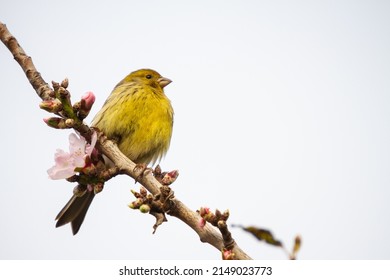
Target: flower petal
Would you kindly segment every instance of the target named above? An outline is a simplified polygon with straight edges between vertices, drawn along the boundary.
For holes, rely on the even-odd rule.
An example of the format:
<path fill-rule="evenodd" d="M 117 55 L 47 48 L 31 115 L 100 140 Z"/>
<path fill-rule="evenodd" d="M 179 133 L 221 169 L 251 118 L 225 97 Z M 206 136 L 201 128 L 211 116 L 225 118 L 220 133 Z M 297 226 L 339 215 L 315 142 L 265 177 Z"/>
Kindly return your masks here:
<path fill-rule="evenodd" d="M 80 151 L 84 152 L 85 150 L 86 143 L 87 143 L 84 137 L 76 135 L 75 133 L 71 133 L 69 136 L 69 150 L 71 154 L 76 153 L 74 152 L 79 153 Z"/>
<path fill-rule="evenodd" d="M 59 169 L 58 167 L 54 166 L 53 167 L 47 170 L 47 172 L 49 176 L 52 180 L 65 179 L 66 179 L 76 174 L 74 171 L 74 168 L 69 168 Z"/>
<path fill-rule="evenodd" d="M 92 153 L 97 141 L 97 133 L 94 131 L 91 137 L 91 144 L 87 144 L 85 149 L 86 155 L 87 153 L 90 157 Z"/>

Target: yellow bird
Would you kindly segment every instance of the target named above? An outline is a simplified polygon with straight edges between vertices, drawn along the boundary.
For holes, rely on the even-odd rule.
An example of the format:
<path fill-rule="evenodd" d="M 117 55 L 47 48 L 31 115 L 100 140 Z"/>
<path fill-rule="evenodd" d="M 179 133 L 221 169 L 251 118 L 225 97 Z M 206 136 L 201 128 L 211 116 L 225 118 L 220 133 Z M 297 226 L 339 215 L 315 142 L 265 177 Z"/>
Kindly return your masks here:
<path fill-rule="evenodd" d="M 115 87 L 101 109 L 93 119 L 91 126 L 97 128 L 101 131 L 110 139 L 114 139 L 122 153 L 135 163 L 140 164 L 145 164 L 154 163 L 160 160 L 166 153 L 169 147 L 172 134 L 174 112 L 170 101 L 164 93 L 164 87 L 171 83 L 171 80 L 163 77 L 155 71 L 150 69 L 142 69 L 131 73 L 115 86 Z M 77 234 L 84 219 L 88 209 L 95 195 L 93 191 L 87 191 L 83 196 L 79 197 L 74 195 L 56 217 L 57 222 L 56 227 L 71 223 L 73 235 Z"/>

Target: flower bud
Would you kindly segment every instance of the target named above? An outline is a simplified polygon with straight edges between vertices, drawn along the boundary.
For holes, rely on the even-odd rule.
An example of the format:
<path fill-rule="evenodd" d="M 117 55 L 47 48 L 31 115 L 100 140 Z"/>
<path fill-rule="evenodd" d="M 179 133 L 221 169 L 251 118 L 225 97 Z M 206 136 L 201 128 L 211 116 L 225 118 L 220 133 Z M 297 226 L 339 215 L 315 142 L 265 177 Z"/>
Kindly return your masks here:
<path fill-rule="evenodd" d="M 228 250 L 224 248 L 222 251 L 222 259 L 225 260 L 234 260 L 235 254 L 231 251 L 233 250 Z"/>
<path fill-rule="evenodd" d="M 104 186 L 104 184 L 102 183 L 98 183 L 96 184 L 95 184 L 93 188 L 94 192 L 94 194 L 98 194 L 99 193 L 103 190 Z"/>
<path fill-rule="evenodd" d="M 49 118 L 45 118 L 43 119 L 46 124 L 51 127 L 58 129 L 62 129 L 69 128 L 65 123 L 65 120 L 61 118 L 56 117 L 53 117 Z"/>
<path fill-rule="evenodd" d="M 132 202 L 128 205 L 130 207 L 128 208 L 135 209 L 139 209 L 142 204 L 143 206 L 144 202 L 141 198 L 138 198 L 138 199 Z"/>
<path fill-rule="evenodd" d="M 139 208 L 140 212 L 143 213 L 148 213 L 150 210 L 150 206 L 147 204 L 142 204 Z"/>
<path fill-rule="evenodd" d="M 81 101 L 82 105 L 82 109 L 83 108 L 87 110 L 90 110 L 95 101 L 95 96 L 93 92 L 86 92 L 82 97 Z"/>
<path fill-rule="evenodd" d="M 198 226 L 203 229 L 206 224 L 206 220 L 204 218 L 200 218 L 198 222 Z"/>
<path fill-rule="evenodd" d="M 207 214 L 211 213 L 210 212 L 210 209 L 207 207 L 201 207 L 199 211 L 200 216 L 203 217 Z"/>
<path fill-rule="evenodd" d="M 86 92 L 82 97 L 82 98 L 80 102 L 80 106 L 78 114 L 78 116 L 81 120 L 87 117 L 95 101 L 95 95 L 91 92 Z"/>
<path fill-rule="evenodd" d="M 59 87 L 58 92 L 60 95 L 60 96 L 64 98 L 69 96 L 69 92 L 63 87 Z"/>
<path fill-rule="evenodd" d="M 139 208 L 143 203 L 144 205 L 144 200 L 142 198 L 138 198 L 135 202 L 136 208 Z"/>
<path fill-rule="evenodd" d="M 225 220 L 225 221 L 229 218 L 230 214 L 229 210 L 228 209 L 224 211 L 222 215 L 224 220 Z"/>
<path fill-rule="evenodd" d="M 58 90 L 60 86 L 60 84 L 54 81 L 52 81 L 52 84 L 54 91 L 58 91 Z"/>
<path fill-rule="evenodd" d="M 143 197 L 145 197 L 147 194 L 147 189 L 142 186 L 141 185 L 140 191 L 140 195 Z"/>
<path fill-rule="evenodd" d="M 62 111 L 62 105 L 60 101 L 61 100 L 55 99 L 48 99 L 50 100 L 45 100 L 40 103 L 40 108 L 52 113 L 55 113 L 60 111 L 61 109 Z"/>
<path fill-rule="evenodd" d="M 69 81 L 66 77 L 61 83 L 61 87 L 66 88 L 67 88 L 69 84 Z"/>
<path fill-rule="evenodd" d="M 72 128 L 74 125 L 75 121 L 74 120 L 69 118 L 70 119 L 66 119 L 65 122 L 65 124 L 68 128 Z"/>
<path fill-rule="evenodd" d="M 74 111 L 77 112 L 80 110 L 81 106 L 81 101 L 77 101 L 79 102 L 76 102 L 72 105 L 74 106 L 72 106 Z"/>
<path fill-rule="evenodd" d="M 165 174 L 162 180 L 162 184 L 167 185 L 169 185 L 173 183 L 178 178 L 179 174 L 178 170 L 174 170 L 172 171 L 171 171 Z"/>

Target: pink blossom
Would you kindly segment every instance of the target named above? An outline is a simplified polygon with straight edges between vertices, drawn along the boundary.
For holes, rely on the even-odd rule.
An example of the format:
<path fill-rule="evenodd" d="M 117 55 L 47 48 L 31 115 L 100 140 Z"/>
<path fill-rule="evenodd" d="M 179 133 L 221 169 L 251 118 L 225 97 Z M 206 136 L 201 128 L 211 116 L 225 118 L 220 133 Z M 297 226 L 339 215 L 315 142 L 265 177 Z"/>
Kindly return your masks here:
<path fill-rule="evenodd" d="M 84 137 L 76 135 L 75 133 L 71 133 L 69 137 L 69 152 L 65 152 L 61 149 L 57 149 L 54 159 L 56 164 L 47 171 L 50 178 L 54 180 L 59 179 L 65 179 L 70 177 L 76 174 L 76 169 L 85 167 L 85 161 L 86 157 L 91 155 L 97 140 L 97 136 L 96 133 L 93 133 L 91 141 L 91 145 L 87 143 Z"/>

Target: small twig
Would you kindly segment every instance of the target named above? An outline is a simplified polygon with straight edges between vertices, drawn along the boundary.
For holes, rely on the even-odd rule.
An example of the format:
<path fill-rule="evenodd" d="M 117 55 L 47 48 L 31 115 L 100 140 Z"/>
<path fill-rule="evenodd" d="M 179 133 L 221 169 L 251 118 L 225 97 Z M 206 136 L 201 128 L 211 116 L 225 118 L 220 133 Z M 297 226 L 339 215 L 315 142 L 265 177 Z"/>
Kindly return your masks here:
<path fill-rule="evenodd" d="M 236 259 L 234 251 L 236 244 L 235 240 L 232 237 L 232 235 L 228 228 L 227 223 L 230 214 L 228 210 L 227 210 L 222 213 L 217 209 L 215 213 L 211 212 L 209 208 L 205 207 L 200 207 L 199 214 L 201 218 L 199 222 L 200 226 L 203 227 L 208 223 L 218 228 L 222 235 L 223 241 L 223 247 L 219 249 L 223 252 L 223 259 Z"/>

